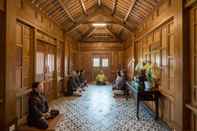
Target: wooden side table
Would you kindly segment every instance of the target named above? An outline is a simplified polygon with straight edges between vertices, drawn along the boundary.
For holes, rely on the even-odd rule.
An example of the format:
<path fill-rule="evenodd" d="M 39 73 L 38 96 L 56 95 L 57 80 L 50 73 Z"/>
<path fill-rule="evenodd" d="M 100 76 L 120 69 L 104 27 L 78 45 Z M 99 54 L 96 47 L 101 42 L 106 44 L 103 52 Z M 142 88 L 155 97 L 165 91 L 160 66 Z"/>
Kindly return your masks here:
<path fill-rule="evenodd" d="M 137 119 L 139 119 L 139 115 L 140 103 L 142 101 L 154 101 L 155 105 L 156 113 L 155 119 L 157 120 L 159 116 L 158 117 L 159 113 L 159 96 L 160 92 L 158 90 L 144 91 L 139 91 L 133 87 L 132 86 L 128 81 L 127 84 L 127 91 L 129 91 L 130 90 L 136 99 L 137 107 L 137 111 L 136 115 Z M 128 100 L 128 97 L 127 98 Z"/>

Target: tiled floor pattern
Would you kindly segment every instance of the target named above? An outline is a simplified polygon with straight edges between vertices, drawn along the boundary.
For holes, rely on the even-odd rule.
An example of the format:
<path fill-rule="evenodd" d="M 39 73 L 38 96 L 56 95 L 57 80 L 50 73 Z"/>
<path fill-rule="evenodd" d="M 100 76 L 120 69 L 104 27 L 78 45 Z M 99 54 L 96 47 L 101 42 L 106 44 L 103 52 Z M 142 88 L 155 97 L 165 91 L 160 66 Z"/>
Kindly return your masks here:
<path fill-rule="evenodd" d="M 134 99 L 130 98 L 129 100 L 125 100 L 125 98 L 114 98 L 112 94 L 111 86 L 98 86 L 90 85 L 88 89 L 84 92 L 83 96 L 79 97 L 71 98 L 62 98 L 57 100 L 52 103 L 52 107 L 61 110 L 59 111 L 65 115 L 65 119 L 57 128 L 58 131 L 170 131 L 164 123 L 160 121 L 155 121 L 149 112 L 143 108 L 141 109 L 140 116 L 140 120 L 137 120 L 135 116 L 136 112 L 136 108 Z"/>

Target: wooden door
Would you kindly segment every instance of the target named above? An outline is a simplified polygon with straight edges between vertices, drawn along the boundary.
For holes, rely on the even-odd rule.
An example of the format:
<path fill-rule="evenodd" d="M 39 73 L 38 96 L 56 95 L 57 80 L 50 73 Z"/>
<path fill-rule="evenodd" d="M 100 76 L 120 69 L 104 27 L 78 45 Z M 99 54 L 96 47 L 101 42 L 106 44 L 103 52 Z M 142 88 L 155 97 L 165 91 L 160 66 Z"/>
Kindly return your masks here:
<path fill-rule="evenodd" d="M 43 43 L 45 42 L 38 41 L 36 53 L 36 81 L 44 81 L 44 92 L 46 96 L 47 96 L 49 100 L 51 100 L 55 98 L 57 94 L 55 83 L 56 83 L 55 76 L 55 72 L 56 68 L 55 64 L 56 59 L 55 46 L 49 44 Z"/>
<path fill-rule="evenodd" d="M 111 73 L 112 75 L 111 66 L 111 55 L 109 54 L 94 54 L 92 57 L 92 80 L 95 80 L 96 76 L 99 72 L 100 71 L 102 70 L 106 76 L 109 82 L 113 81 L 112 80 L 112 76 Z"/>

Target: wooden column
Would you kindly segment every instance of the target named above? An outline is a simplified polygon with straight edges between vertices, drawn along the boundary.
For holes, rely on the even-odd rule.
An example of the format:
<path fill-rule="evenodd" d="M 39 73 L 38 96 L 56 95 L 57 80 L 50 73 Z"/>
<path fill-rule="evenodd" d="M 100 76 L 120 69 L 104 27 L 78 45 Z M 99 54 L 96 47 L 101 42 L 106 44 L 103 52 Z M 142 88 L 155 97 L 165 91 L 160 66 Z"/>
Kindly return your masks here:
<path fill-rule="evenodd" d="M 182 7 L 184 8 L 183 11 L 183 75 L 184 73 L 183 82 L 183 130 L 186 131 L 191 131 L 191 127 L 190 129 L 191 124 L 191 120 L 189 116 L 191 116 L 191 114 L 190 110 L 186 108 L 185 104 L 186 104 L 190 103 L 191 99 L 191 90 L 190 90 L 192 78 L 191 77 L 191 69 L 192 71 L 190 64 L 191 57 L 190 55 L 191 51 L 191 47 L 190 38 L 191 34 L 189 33 L 190 31 L 190 17 L 189 15 L 190 13 L 188 8 L 186 8 Z M 185 5 L 185 4 L 186 3 L 182 4 Z"/>
<path fill-rule="evenodd" d="M 184 50 L 183 45 L 184 45 L 183 38 L 183 1 L 181 1 L 177 0 L 175 4 L 176 6 L 177 4 L 177 9 L 174 9 L 175 13 L 176 13 L 175 18 L 174 24 L 175 26 L 174 28 L 176 33 L 175 34 L 175 45 L 176 49 L 175 51 L 176 63 L 177 67 L 175 71 L 176 77 L 175 76 L 175 81 L 176 91 L 174 92 L 175 94 L 175 107 L 174 109 L 176 113 L 174 115 L 174 121 L 177 127 L 175 127 L 177 131 L 182 131 L 183 129 L 183 97 L 184 81 L 185 77 L 183 73 L 184 65 L 183 66 L 184 62 L 183 51 Z"/>
<path fill-rule="evenodd" d="M 16 0 L 6 0 L 5 3 L 5 14 L 6 12 L 5 21 L 5 37 L 4 35 L 5 40 L 2 44 L 4 52 L 1 54 L 3 58 L 2 68 L 0 69 L 4 70 L 3 75 L 3 93 L 4 93 L 3 100 L 4 109 L 3 113 L 4 113 L 3 121 L 4 127 L 2 128 L 4 131 L 8 130 L 12 125 L 13 128 L 11 129 L 13 129 L 16 123 L 16 90 L 15 92 L 16 84 L 16 73 L 15 75 L 16 69 L 16 45 L 15 47 L 16 37 Z"/>

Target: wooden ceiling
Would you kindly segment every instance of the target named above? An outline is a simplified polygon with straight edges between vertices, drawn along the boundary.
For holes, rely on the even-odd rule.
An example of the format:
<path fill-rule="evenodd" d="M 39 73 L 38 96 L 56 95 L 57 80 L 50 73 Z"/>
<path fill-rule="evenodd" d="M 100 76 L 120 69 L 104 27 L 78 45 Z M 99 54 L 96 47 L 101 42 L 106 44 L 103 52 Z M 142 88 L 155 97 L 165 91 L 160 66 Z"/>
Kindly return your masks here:
<path fill-rule="evenodd" d="M 107 41 L 112 42 L 112 41 L 116 42 L 120 42 L 126 39 L 130 32 L 134 31 L 138 25 L 142 23 L 148 15 L 150 15 L 156 7 L 160 4 L 162 0 L 31 0 L 31 2 L 36 8 L 40 10 L 49 17 L 55 22 L 63 28 L 66 32 L 70 34 L 77 39 L 84 42 Z M 108 25 L 101 28 L 95 27 L 92 25 L 94 23 L 105 23 Z"/>

